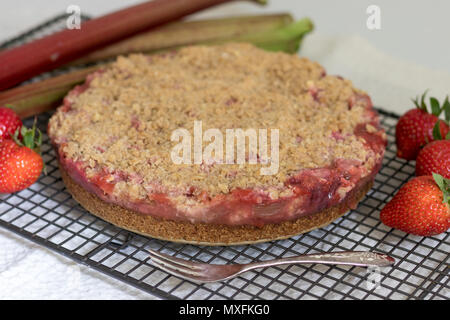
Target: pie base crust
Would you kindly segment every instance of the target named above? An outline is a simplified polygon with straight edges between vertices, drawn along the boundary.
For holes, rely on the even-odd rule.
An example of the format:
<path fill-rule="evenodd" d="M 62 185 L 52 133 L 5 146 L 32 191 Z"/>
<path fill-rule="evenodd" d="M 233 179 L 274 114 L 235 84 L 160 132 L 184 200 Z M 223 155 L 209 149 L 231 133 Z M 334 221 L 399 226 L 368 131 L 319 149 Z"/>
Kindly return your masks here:
<path fill-rule="evenodd" d="M 61 175 L 68 191 L 79 204 L 94 215 L 114 225 L 138 234 L 162 240 L 200 245 L 216 246 L 231 245 L 241 245 L 285 239 L 300 234 L 325 226 L 342 216 L 356 204 L 362 200 L 373 185 L 373 181 L 369 180 L 363 183 L 360 188 L 356 188 L 349 193 L 346 200 L 334 206 L 308 216 L 304 216 L 292 221 L 287 221 L 277 224 L 267 224 L 262 227 L 248 226 L 234 226 L 166 220 L 139 213 L 104 201 L 94 194 L 90 193 L 74 181 L 68 174 L 62 166 L 60 166 Z"/>

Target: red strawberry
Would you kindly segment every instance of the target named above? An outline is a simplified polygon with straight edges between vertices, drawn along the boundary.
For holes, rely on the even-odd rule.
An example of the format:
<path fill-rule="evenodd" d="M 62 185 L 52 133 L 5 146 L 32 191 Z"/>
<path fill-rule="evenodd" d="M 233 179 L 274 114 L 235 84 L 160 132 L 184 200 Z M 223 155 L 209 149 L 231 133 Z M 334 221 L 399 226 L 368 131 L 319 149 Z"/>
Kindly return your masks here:
<path fill-rule="evenodd" d="M 441 112 L 445 110 L 446 118 L 450 115 L 450 103 L 447 97 L 441 109 L 438 101 L 434 98 L 430 98 L 430 102 L 432 113 L 427 112 L 427 107 L 424 101 L 425 100 L 426 92 L 422 96 L 420 104 L 418 100 L 419 99 L 413 100 L 416 105 L 417 109 L 412 109 L 405 113 L 399 120 L 396 126 L 396 133 L 397 155 L 399 157 L 408 160 L 412 160 L 416 159 L 417 155 L 420 150 L 420 148 L 433 140 L 433 128 L 436 123 Z M 440 134 L 445 137 L 450 130 L 448 123 L 441 121 L 439 124 Z"/>
<path fill-rule="evenodd" d="M 419 176 L 426 175 L 430 175 L 434 172 L 440 174 L 445 178 L 450 179 L 450 133 L 446 139 L 447 140 L 443 140 L 439 133 L 438 124 L 436 124 L 433 130 L 433 133 L 435 141 L 432 142 L 426 145 L 419 153 L 416 160 L 416 175 Z"/>
<path fill-rule="evenodd" d="M 450 181 L 437 174 L 433 174 L 433 176 L 424 176 L 416 177 L 406 183 L 398 192 L 389 203 L 387 203 L 380 213 L 380 218 L 383 223 L 388 226 L 399 229 L 405 232 L 421 236 L 430 236 L 442 233 L 448 230 L 450 226 L 450 209 L 449 205 L 450 197 Z"/>
<path fill-rule="evenodd" d="M 23 140 L 25 145 L 20 145 L 12 140 L 4 140 L 0 142 L 0 193 L 13 193 L 24 189 L 28 187 L 36 181 L 40 175 L 43 168 L 43 161 L 40 155 L 33 149 L 40 146 L 41 134 L 35 142 L 35 127 L 29 131 L 24 127 L 22 127 Z"/>
<path fill-rule="evenodd" d="M 5 139 L 9 139 L 16 131 L 22 127 L 22 123 L 20 118 L 19 117 L 12 109 L 5 107 L 0 107 L 0 140 Z"/>

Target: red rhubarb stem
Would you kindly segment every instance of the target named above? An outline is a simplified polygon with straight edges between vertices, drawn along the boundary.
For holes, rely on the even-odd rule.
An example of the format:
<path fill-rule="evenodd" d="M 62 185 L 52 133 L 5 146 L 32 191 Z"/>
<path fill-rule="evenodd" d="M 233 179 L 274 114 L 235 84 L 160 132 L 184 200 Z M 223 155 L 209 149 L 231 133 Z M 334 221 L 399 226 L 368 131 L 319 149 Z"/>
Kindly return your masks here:
<path fill-rule="evenodd" d="M 173 21 L 190 14 L 232 0 L 153 0 L 106 15 L 83 23 L 80 29 L 64 30 L 21 46 L 0 52 L 0 90 L 8 88 L 43 72 L 48 71 L 81 57 L 89 52 L 148 29 Z"/>

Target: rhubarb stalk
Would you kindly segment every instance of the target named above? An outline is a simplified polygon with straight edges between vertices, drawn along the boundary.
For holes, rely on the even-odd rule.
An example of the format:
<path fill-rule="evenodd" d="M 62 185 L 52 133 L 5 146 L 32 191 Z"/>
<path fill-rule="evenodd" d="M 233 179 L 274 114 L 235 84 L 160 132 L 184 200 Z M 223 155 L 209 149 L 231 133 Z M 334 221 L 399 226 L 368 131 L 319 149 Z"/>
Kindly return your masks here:
<path fill-rule="evenodd" d="M 313 23 L 308 17 L 276 29 L 239 35 L 232 40 L 235 42 L 247 42 L 266 50 L 271 51 L 282 51 L 290 53 L 294 53 L 298 51 L 303 36 L 313 30 Z M 220 39 L 206 43 L 214 44 L 226 42 Z"/>
<path fill-rule="evenodd" d="M 52 70 L 99 48 L 146 30 L 181 18 L 185 16 L 212 6 L 231 1 L 227 0 L 153 0 L 124 9 L 83 23 L 80 29 L 64 30 L 15 48 L 0 52 L 0 90 L 5 89 L 46 71 Z M 252 0 L 264 4 L 264 0 Z"/>
<path fill-rule="evenodd" d="M 278 29 L 293 22 L 292 16 L 286 13 L 276 14 L 245 16 L 231 17 L 207 20 L 185 21 L 171 23 L 150 31 L 142 33 L 93 52 L 69 64 L 72 65 L 81 65 L 106 60 L 122 55 L 139 52 L 146 53 L 150 53 L 158 51 L 171 49 L 178 47 L 208 42 L 233 40 L 240 36 Z"/>
<path fill-rule="evenodd" d="M 9 107 L 15 111 L 21 118 L 25 118 L 31 116 L 47 111 L 57 106 L 64 97 L 74 86 L 83 82 L 88 75 L 98 70 L 102 66 L 93 66 L 95 67 L 86 68 L 74 71 L 61 75 L 53 77 L 36 82 L 0 92 L 0 105 L 4 105 Z"/>
<path fill-rule="evenodd" d="M 76 85 L 82 83 L 85 79 L 87 75 L 106 65 L 100 65 L 71 72 L 19 87 L 8 90 L 0 93 L 0 105 L 8 105 L 19 114 L 22 118 L 37 114 L 44 111 L 49 110 L 58 105 L 63 97 Z M 301 42 L 303 36 L 312 30 L 312 24 L 310 20 L 306 18 L 293 23 L 286 23 L 291 20 L 286 18 L 282 26 L 274 29 L 269 29 L 266 25 L 254 24 L 253 28 L 249 27 L 245 29 L 247 33 L 239 33 L 224 39 L 219 37 L 215 39 L 213 32 L 209 38 L 198 42 L 198 34 L 203 32 L 197 28 L 197 24 L 193 24 L 186 22 L 179 23 L 185 26 L 184 41 L 186 45 L 195 44 L 211 44 L 229 42 L 245 42 L 252 43 L 264 49 L 275 51 L 282 51 L 290 53 L 296 52 Z M 153 42 L 151 52 L 159 52 L 162 50 L 171 50 L 180 46 L 178 37 L 170 37 L 166 39 L 163 36 L 161 43 Z M 210 28 L 210 33 L 217 29 L 217 35 L 221 35 L 225 34 L 220 23 L 214 23 L 217 28 Z M 129 47 L 121 48 L 123 54 L 134 52 L 134 48 L 133 43 L 129 43 Z M 174 42 L 168 42 L 167 39 L 172 39 Z M 238 19 L 246 19 L 249 17 L 242 17 Z M 217 21 L 223 21 L 222 18 Z M 268 15 L 266 18 L 270 20 Z"/>

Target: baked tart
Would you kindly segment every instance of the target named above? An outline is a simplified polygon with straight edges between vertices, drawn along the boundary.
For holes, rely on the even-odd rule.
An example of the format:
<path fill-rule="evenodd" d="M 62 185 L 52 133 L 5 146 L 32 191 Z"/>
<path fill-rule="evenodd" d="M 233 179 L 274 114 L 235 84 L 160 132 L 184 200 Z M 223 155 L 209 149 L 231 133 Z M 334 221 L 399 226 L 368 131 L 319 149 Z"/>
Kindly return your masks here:
<path fill-rule="evenodd" d="M 355 206 L 371 188 L 374 178 L 381 166 L 386 144 L 386 135 L 379 123 L 379 118 L 367 94 L 353 87 L 351 82 L 339 76 L 327 75 L 323 67 L 307 58 L 281 53 L 267 52 L 248 44 L 227 44 L 215 46 L 194 46 L 150 56 L 137 54 L 118 58 L 115 62 L 89 76 L 84 84 L 73 89 L 49 121 L 48 132 L 57 154 L 62 177 L 68 190 L 79 203 L 91 213 L 122 228 L 151 237 L 178 242 L 212 245 L 244 244 L 286 238 L 327 225 Z M 186 149 L 176 149 L 182 139 L 174 141 L 174 133 L 190 134 L 184 142 L 191 142 Z M 237 145 L 238 137 L 228 139 L 228 133 L 245 132 L 243 144 Z M 236 147 L 227 145 L 227 141 L 236 142 Z"/>

